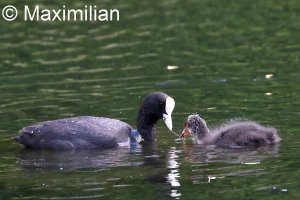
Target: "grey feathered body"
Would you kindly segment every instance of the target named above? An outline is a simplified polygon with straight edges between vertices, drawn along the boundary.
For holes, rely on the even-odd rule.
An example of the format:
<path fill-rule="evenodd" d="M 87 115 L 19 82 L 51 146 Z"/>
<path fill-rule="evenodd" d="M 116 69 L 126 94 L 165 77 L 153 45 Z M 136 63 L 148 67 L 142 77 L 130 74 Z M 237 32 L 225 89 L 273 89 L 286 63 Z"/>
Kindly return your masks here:
<path fill-rule="evenodd" d="M 210 130 L 201 140 L 202 143 L 210 144 L 214 144 L 218 146 L 253 146 L 251 145 L 257 146 L 270 145 L 278 143 L 282 139 L 278 135 L 276 129 L 271 127 L 264 127 L 257 123 L 250 121 L 237 121 L 235 122 L 231 122 L 214 129 Z"/>
<path fill-rule="evenodd" d="M 21 135 L 12 139 L 28 147 L 39 149 L 91 149 L 111 147 L 116 147 L 119 143 L 128 141 L 128 137 L 132 127 L 126 123 L 119 120 L 100 117 L 84 116 L 75 117 L 41 122 L 20 129 Z"/>

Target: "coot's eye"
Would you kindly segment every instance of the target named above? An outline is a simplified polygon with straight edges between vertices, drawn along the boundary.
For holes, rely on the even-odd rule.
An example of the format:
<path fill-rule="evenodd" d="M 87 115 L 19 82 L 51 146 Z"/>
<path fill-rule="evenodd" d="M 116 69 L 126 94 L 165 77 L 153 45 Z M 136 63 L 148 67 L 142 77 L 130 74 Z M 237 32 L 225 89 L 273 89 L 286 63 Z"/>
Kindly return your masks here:
<path fill-rule="evenodd" d="M 164 107 L 165 106 L 164 103 L 160 103 L 160 107 Z"/>

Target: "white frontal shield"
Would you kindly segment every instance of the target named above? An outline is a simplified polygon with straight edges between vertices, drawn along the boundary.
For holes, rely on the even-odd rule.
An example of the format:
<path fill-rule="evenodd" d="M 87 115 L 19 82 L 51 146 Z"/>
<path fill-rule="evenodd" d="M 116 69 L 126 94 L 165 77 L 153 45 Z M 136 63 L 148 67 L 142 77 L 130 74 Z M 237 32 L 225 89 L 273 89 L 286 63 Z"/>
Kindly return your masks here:
<path fill-rule="evenodd" d="M 167 97 L 166 100 L 165 108 L 166 114 L 163 114 L 163 119 L 166 125 L 171 132 L 172 130 L 172 119 L 171 115 L 173 110 L 175 106 L 175 102 L 173 98 L 169 97 Z"/>

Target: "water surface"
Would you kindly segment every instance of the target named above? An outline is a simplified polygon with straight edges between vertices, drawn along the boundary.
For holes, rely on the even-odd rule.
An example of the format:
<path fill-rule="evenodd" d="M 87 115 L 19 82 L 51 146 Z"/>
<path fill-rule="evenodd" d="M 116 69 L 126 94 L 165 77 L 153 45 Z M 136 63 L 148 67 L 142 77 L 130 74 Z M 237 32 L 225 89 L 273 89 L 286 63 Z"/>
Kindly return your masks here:
<path fill-rule="evenodd" d="M 125 199 L 300 199 L 299 167 L 300 141 L 299 131 L 300 111 L 299 70 L 300 40 L 300 3 L 296 1 L 192 1 L 166 1 L 159 2 L 147 1 L 89 1 L 93 4 L 120 9 L 120 22 L 101 23 L 73 22 L 36 22 L 26 23 L 19 19 L 13 22 L 0 21 L 0 148 L 1 152 L 0 167 L 0 199 Z M 123 120 L 134 126 L 138 106 L 144 96 L 153 91 L 164 91 L 174 98 L 176 102 L 173 119 L 174 131 L 179 132 L 185 117 L 192 112 L 198 112 L 213 126 L 234 118 L 247 118 L 278 129 L 283 140 L 279 147 L 271 148 L 261 148 L 225 149 L 196 146 L 189 141 L 178 141 L 175 136 L 169 133 L 162 122 L 158 123 L 157 143 L 141 146 L 134 150 L 126 147 L 101 151 L 60 152 L 28 151 L 9 139 L 22 127 L 38 121 L 81 115 L 106 116 Z M 58 8 L 62 6 L 61 1 L 28 3 Z M 1 1 L 0 8 L 9 3 L 21 8 L 23 4 L 16 1 Z M 69 3 L 69 7 L 82 7 L 84 3 Z"/>

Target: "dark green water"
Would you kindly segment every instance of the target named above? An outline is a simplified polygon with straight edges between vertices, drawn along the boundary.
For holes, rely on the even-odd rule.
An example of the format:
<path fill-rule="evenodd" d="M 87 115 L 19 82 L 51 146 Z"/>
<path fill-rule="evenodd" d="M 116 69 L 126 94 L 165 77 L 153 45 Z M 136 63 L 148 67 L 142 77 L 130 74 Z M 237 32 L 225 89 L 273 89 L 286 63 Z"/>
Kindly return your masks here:
<path fill-rule="evenodd" d="M 299 66 L 300 44 L 300 1 L 212 1 L 208 0 L 172 1 L 108 1 L 88 1 L 93 5 L 105 8 L 117 8 L 121 13 L 119 22 L 25 22 L 19 18 L 13 22 L 0 21 L 0 199 L 94 199 L 99 198 L 110 199 L 300 199 L 300 175 L 299 167 L 300 141 L 299 129 L 300 121 L 300 70 Z M 179 132 L 185 117 L 192 112 L 199 112 L 212 126 L 233 118 L 243 117 L 276 127 L 283 139 L 279 147 L 269 149 L 222 149 L 211 147 L 206 148 L 193 145 L 191 141 L 179 142 L 167 130 L 161 121 L 158 125 L 157 142 L 151 146 L 143 146 L 133 153 L 126 147 L 112 150 L 79 152 L 57 152 L 23 151 L 21 146 L 9 140 L 20 128 L 34 122 L 71 116 L 84 115 L 106 116 L 123 120 L 134 125 L 138 106 L 142 97 L 152 91 L 165 91 L 177 101 L 173 117 L 174 131 Z M 63 1 L 35 1 L 27 4 L 32 6 L 37 4 L 49 8 L 61 8 Z M 17 1 L 6 1 L 0 3 L 1 10 L 5 5 L 12 4 L 19 8 L 25 5 Z M 66 5 L 76 8 L 86 5 L 78 2 Z"/>

